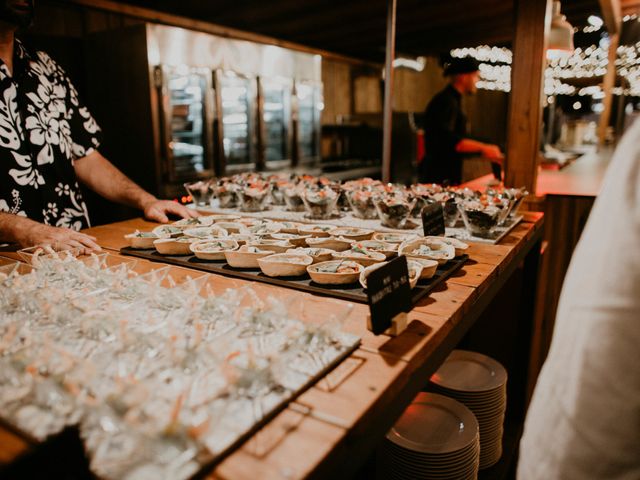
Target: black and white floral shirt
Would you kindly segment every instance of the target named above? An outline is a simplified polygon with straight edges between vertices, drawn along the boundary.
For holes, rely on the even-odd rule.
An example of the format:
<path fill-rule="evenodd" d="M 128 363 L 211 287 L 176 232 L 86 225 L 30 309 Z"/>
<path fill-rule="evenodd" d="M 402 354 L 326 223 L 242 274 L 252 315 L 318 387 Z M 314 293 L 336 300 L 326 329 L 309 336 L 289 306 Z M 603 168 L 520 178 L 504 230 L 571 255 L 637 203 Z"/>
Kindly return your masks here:
<path fill-rule="evenodd" d="M 100 145 L 101 131 L 88 110 L 79 102 L 77 92 L 63 70 L 46 53 L 39 51 L 32 55 L 16 38 L 14 52 L 14 74 L 12 78 L 6 64 L 0 60 L 0 211 L 24 216 L 50 225 L 78 230 L 90 226 L 87 208 L 82 198 L 73 166 L 74 161 L 89 154 Z"/>

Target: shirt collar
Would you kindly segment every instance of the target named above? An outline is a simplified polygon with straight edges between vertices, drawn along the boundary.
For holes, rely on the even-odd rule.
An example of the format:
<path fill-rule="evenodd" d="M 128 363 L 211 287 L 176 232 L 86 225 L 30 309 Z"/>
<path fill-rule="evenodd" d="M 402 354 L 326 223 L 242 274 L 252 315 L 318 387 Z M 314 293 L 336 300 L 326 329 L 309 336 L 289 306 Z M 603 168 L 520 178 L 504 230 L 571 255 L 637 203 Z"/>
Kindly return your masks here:
<path fill-rule="evenodd" d="M 18 77 L 23 74 L 29 69 L 32 58 L 31 54 L 29 53 L 27 49 L 20 40 L 16 38 L 14 48 L 14 76 Z"/>
<path fill-rule="evenodd" d="M 13 78 L 20 78 L 28 69 L 32 58 L 27 49 L 19 39 L 15 38 L 14 41 L 13 68 Z M 0 78 L 10 77 L 8 68 L 4 62 L 0 59 Z"/>
<path fill-rule="evenodd" d="M 449 84 L 447 87 L 452 94 L 458 99 L 461 99 L 462 97 L 461 93 L 450 83 Z"/>

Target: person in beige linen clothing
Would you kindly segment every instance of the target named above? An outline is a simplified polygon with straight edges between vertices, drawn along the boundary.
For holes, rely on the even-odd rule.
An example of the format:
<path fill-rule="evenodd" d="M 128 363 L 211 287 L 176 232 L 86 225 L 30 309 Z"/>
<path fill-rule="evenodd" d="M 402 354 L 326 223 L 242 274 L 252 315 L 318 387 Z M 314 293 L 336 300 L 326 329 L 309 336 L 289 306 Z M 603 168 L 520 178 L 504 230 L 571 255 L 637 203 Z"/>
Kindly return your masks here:
<path fill-rule="evenodd" d="M 528 413 L 520 446 L 520 459 L 517 476 L 519 480 L 582 480 L 587 479 L 640 480 L 640 122 L 636 122 L 618 146 L 608 170 L 601 190 L 573 256 L 564 283 L 559 304 L 550 352 L 539 377 Z"/>

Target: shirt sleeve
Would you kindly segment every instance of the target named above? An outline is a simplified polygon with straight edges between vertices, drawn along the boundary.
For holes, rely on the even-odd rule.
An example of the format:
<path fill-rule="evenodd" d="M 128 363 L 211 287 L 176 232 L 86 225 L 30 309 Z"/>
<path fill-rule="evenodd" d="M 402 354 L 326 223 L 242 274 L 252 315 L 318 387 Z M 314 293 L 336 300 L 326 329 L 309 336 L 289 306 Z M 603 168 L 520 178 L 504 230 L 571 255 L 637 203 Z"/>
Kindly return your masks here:
<path fill-rule="evenodd" d="M 67 119 L 70 127 L 71 148 L 72 158 L 74 161 L 88 155 L 98 148 L 102 142 L 102 131 L 86 106 L 80 100 L 77 91 L 69 78 L 65 74 L 64 78 L 67 87 L 69 106 Z"/>

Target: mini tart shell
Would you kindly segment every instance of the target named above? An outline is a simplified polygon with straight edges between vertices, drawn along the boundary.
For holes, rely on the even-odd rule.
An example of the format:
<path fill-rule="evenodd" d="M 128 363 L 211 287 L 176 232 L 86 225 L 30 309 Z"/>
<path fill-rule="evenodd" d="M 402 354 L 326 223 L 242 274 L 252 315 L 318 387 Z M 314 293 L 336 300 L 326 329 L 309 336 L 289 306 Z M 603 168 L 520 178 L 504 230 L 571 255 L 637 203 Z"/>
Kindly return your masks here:
<path fill-rule="evenodd" d="M 301 225 L 298 229 L 298 233 L 301 235 L 309 235 L 313 237 L 330 237 L 331 235 L 329 232 L 329 230 L 334 227 L 322 225 L 308 225 L 304 224 L 306 225 Z M 326 230 L 313 229 L 314 227 L 330 227 Z"/>
<path fill-rule="evenodd" d="M 386 256 L 382 253 L 378 252 L 370 251 L 371 256 L 367 257 L 356 256 L 352 256 L 352 252 L 348 251 L 333 253 L 333 258 L 335 259 L 352 261 L 360 264 L 366 267 L 374 264 L 383 262 L 386 260 Z"/>
<path fill-rule="evenodd" d="M 216 237 L 228 237 L 228 231 L 221 227 L 214 225 L 213 226 L 203 227 L 197 227 L 184 230 L 183 234 L 186 236 L 201 239 Z"/>
<path fill-rule="evenodd" d="M 228 238 L 235 240 L 240 246 L 244 245 L 248 243 L 255 242 L 259 241 L 259 239 L 253 235 L 249 234 L 241 233 L 237 234 L 231 234 Z"/>
<path fill-rule="evenodd" d="M 420 258 L 416 257 L 411 257 L 410 260 L 418 262 L 422 265 L 422 271 L 419 279 L 428 279 L 432 278 L 435 274 L 439 264 L 437 260 L 433 260 Z"/>
<path fill-rule="evenodd" d="M 407 242 L 418 238 L 416 235 L 408 234 L 377 232 L 372 235 L 372 240 L 381 241 L 387 243 L 395 244 L 399 244 Z M 397 242 L 394 238 L 394 240 L 387 240 L 385 237 L 389 235 L 396 235 L 399 237 Z"/>
<path fill-rule="evenodd" d="M 357 243 L 370 250 L 379 252 L 384 254 L 387 259 L 396 256 L 398 253 L 398 244 L 389 243 L 376 240 L 365 240 Z M 371 248 L 371 244 L 379 245 L 384 247 L 383 249 Z"/>
<path fill-rule="evenodd" d="M 229 250 L 224 252 L 225 259 L 230 266 L 236 268 L 251 268 L 255 269 L 259 268 L 258 259 L 275 254 L 271 251 L 255 252 L 249 252 L 245 250 L 246 246 L 242 246 L 237 250 Z"/>
<path fill-rule="evenodd" d="M 154 241 L 154 246 L 158 253 L 165 255 L 188 255 L 192 254 L 190 248 L 190 244 L 198 240 L 195 238 L 190 239 L 190 241 L 178 241 L 178 239 L 168 238 L 162 238 Z"/>
<path fill-rule="evenodd" d="M 152 233 L 156 234 L 160 238 L 178 237 L 183 235 L 183 229 L 179 227 L 176 227 L 172 225 L 159 225 L 152 230 Z M 166 231 L 170 229 L 175 229 L 175 232 L 171 233 L 168 231 Z"/>
<path fill-rule="evenodd" d="M 358 228 L 346 227 L 337 227 L 329 232 L 332 236 L 339 237 L 343 237 L 355 241 L 370 240 L 375 231 L 371 230 Z M 350 234 L 348 233 L 351 231 L 355 231 Z"/>
<path fill-rule="evenodd" d="M 432 236 L 428 236 L 424 239 L 436 240 L 446 244 L 454 247 L 455 251 L 455 255 L 458 256 L 465 254 L 469 247 L 469 245 L 455 238 L 444 237 Z"/>
<path fill-rule="evenodd" d="M 228 214 L 215 214 L 209 216 L 214 219 L 213 220 L 214 223 L 223 222 L 233 222 L 240 221 L 241 217 L 240 215 Z"/>
<path fill-rule="evenodd" d="M 441 265 L 446 263 L 455 257 L 455 248 L 451 246 L 436 240 L 429 240 L 424 238 L 420 238 L 400 245 L 399 250 L 399 255 L 404 255 L 410 258 L 419 258 L 435 260 Z M 442 251 L 447 254 L 442 258 L 428 254 L 422 255 L 411 253 L 424 244 L 431 247 L 432 249 Z"/>
<path fill-rule="evenodd" d="M 317 248 L 322 251 L 315 255 L 305 251 L 307 248 L 312 249 L 310 248 L 317 249 L 315 247 L 297 247 L 299 248 L 288 249 L 285 253 L 303 254 L 311 256 L 314 260 L 314 264 L 328 261 L 332 260 L 334 251 L 329 249 L 323 248 Z"/>
<path fill-rule="evenodd" d="M 302 225 L 302 224 L 295 222 L 282 222 L 282 227 L 280 231 L 282 233 L 296 234 L 297 236 L 299 233 L 299 229 Z"/>
<path fill-rule="evenodd" d="M 342 238 L 330 237 L 312 237 L 305 240 L 307 245 L 312 248 L 323 248 L 333 250 L 339 252 L 347 250 L 351 248 L 352 241 L 347 239 Z"/>
<path fill-rule="evenodd" d="M 281 223 L 275 222 L 264 222 L 257 225 L 248 227 L 249 229 L 249 233 L 260 235 L 266 235 L 280 232 L 282 227 Z"/>
<path fill-rule="evenodd" d="M 196 257 L 203 260 L 218 261 L 225 260 L 225 250 L 235 250 L 238 248 L 238 244 L 235 240 L 229 239 L 220 239 L 219 242 L 223 244 L 227 244 L 229 246 L 223 250 L 212 251 L 208 251 L 201 249 L 202 246 L 216 240 L 204 240 L 192 243 L 191 242 L 190 249 Z"/>
<path fill-rule="evenodd" d="M 258 240 L 251 242 L 247 242 L 247 246 L 253 246 L 261 250 L 269 250 L 275 253 L 285 253 L 288 249 L 292 248 L 292 243 L 276 240 L 268 241 Z"/>
<path fill-rule="evenodd" d="M 287 234 L 283 232 L 276 233 L 270 234 L 270 237 L 275 240 L 286 241 L 295 247 L 301 247 L 306 245 L 306 239 L 311 237 L 309 235 Z M 293 237 L 289 237 L 289 235 L 296 235 Z"/>
<path fill-rule="evenodd" d="M 247 226 L 242 223 L 235 221 L 222 221 L 216 223 L 215 226 L 225 229 L 229 234 L 244 233 L 248 232 Z"/>
<path fill-rule="evenodd" d="M 156 235 L 152 237 L 142 237 L 136 236 L 136 233 L 132 233 L 124 236 L 124 237 L 128 242 L 130 247 L 136 249 L 154 249 L 154 241 L 163 238 Z M 143 233 L 149 233 L 147 232 L 140 232 Z"/>
<path fill-rule="evenodd" d="M 364 269 L 362 265 L 356 262 L 342 262 L 339 260 L 333 260 L 329 261 L 321 262 L 307 267 L 307 271 L 312 280 L 316 283 L 330 285 L 341 285 L 354 283 L 358 281 L 360 274 Z M 351 273 L 340 273 L 322 272 L 318 271 L 318 268 L 341 263 L 357 266 L 357 272 Z"/>
<path fill-rule="evenodd" d="M 293 276 L 305 276 L 308 266 L 312 264 L 313 260 L 309 255 L 293 254 L 283 253 L 281 254 L 276 254 L 264 257 L 258 259 L 258 263 L 261 270 L 264 274 L 270 277 Z M 296 262 L 287 261 L 284 259 L 297 260 Z"/>
<path fill-rule="evenodd" d="M 359 281 L 362 286 L 366 291 L 367 287 L 367 278 L 370 273 L 386 264 L 387 263 L 379 263 L 368 266 L 361 273 L 359 277 Z M 419 265 L 415 265 L 418 269 L 418 274 L 413 279 L 409 275 L 410 287 L 412 290 L 417 284 L 418 280 L 422 278 L 421 274 L 422 270 Z M 407 259 L 408 264 L 408 268 L 410 268 L 411 259 Z"/>
<path fill-rule="evenodd" d="M 180 228 L 184 229 L 202 227 L 209 226 L 213 224 L 215 220 L 212 216 L 202 216 L 198 217 L 194 217 L 198 219 L 198 223 L 189 223 L 191 219 L 182 219 L 172 223 L 171 225 Z"/>

